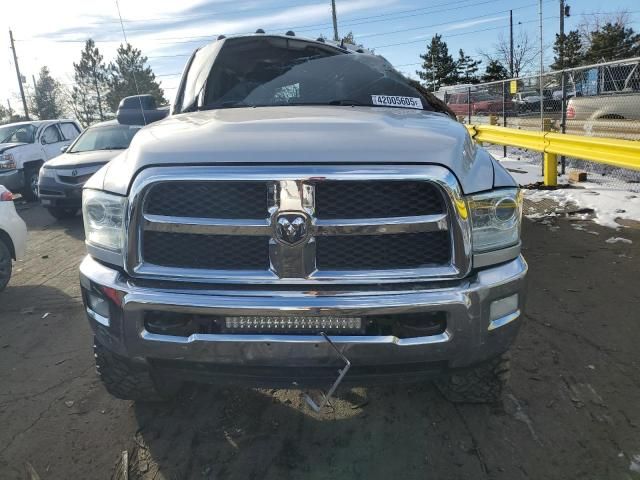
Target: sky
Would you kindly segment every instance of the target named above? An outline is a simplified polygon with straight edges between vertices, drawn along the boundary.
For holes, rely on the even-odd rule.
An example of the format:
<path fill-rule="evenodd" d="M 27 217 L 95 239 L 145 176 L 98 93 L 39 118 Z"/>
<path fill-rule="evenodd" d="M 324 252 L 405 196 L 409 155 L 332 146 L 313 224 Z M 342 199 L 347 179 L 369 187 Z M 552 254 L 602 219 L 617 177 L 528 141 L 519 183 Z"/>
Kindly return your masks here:
<path fill-rule="evenodd" d="M 184 64 L 195 48 L 213 41 L 220 34 L 228 35 L 253 32 L 260 27 L 268 33 L 283 33 L 290 30 L 303 37 L 333 36 L 330 0 L 92 0 L 83 2 L 64 0 L 30 0 L 27 5 L 21 2 L 4 2 L 0 19 L 0 66 L 0 101 L 6 106 L 8 98 L 16 111 L 21 111 L 18 86 L 9 39 L 9 28 L 13 31 L 21 72 L 27 79 L 27 92 L 33 89 L 33 78 L 45 64 L 63 85 L 70 87 L 73 81 L 73 62 L 78 60 L 85 40 L 92 37 L 107 61 L 112 59 L 118 46 L 124 39 L 118 13 L 119 7 L 127 40 L 144 53 L 170 101 L 174 95 Z M 459 49 L 479 60 L 482 52 L 491 52 L 501 35 L 507 37 L 509 30 L 509 9 L 513 10 L 514 32 L 525 31 L 537 46 L 540 42 L 539 31 L 538 0 L 336 0 L 339 33 L 344 36 L 351 30 L 358 42 L 384 56 L 400 71 L 415 78 L 426 44 L 435 33 L 441 34 L 455 58 Z M 630 11 L 632 28 L 640 32 L 640 2 L 636 0 L 566 0 L 571 7 L 571 16 L 565 22 L 567 32 L 597 12 L 613 14 L 622 10 Z M 543 0 L 543 38 L 545 65 L 552 61 L 552 44 L 559 27 L 559 0 Z"/>

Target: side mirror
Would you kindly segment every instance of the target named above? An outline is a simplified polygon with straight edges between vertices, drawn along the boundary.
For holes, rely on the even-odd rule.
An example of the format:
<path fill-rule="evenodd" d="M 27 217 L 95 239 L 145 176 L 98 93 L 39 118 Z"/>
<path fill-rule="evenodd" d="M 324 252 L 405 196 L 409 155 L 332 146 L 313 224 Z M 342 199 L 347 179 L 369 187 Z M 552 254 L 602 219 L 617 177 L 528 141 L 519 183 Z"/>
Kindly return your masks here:
<path fill-rule="evenodd" d="M 41 143 L 42 145 L 46 145 L 47 143 L 44 137 L 45 136 L 41 137 Z"/>
<path fill-rule="evenodd" d="M 66 146 L 61 147 L 60 151 L 61 153 L 65 153 L 67 150 L 69 146 L 68 145 L 64 145 Z"/>

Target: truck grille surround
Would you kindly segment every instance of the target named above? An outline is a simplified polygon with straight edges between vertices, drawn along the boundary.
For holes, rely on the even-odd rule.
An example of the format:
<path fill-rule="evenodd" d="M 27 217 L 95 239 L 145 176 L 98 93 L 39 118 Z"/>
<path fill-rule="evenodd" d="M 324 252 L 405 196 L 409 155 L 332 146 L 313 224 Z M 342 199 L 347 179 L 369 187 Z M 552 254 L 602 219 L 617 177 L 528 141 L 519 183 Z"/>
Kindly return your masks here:
<path fill-rule="evenodd" d="M 126 265 L 132 276 L 209 281 L 220 283 L 366 283 L 419 281 L 431 278 L 462 278 L 469 270 L 470 232 L 467 219 L 455 210 L 464 204 L 453 174 L 440 166 L 303 167 L 272 166 L 268 167 L 176 167 L 153 168 L 142 172 L 134 183 L 130 207 L 130 223 Z"/>

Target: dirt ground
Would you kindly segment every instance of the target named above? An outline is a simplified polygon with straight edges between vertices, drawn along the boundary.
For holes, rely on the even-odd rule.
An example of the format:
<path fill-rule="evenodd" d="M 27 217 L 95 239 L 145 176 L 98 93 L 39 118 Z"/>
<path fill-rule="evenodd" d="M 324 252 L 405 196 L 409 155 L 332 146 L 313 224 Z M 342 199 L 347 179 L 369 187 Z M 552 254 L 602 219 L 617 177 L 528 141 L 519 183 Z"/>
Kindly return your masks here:
<path fill-rule="evenodd" d="M 108 479 L 116 476 L 124 450 L 128 456 L 129 478 L 160 479 L 426 479 L 640 479 L 640 291 L 639 286 L 640 230 L 611 231 L 586 222 L 581 225 L 566 218 L 524 222 L 525 255 L 530 265 L 528 308 L 521 333 L 513 350 L 513 377 L 502 406 L 451 405 L 429 384 L 343 391 L 333 411 L 317 416 L 302 404 L 299 392 L 188 387 L 176 403 L 160 406 L 139 405 L 110 398 L 95 376 L 90 331 L 81 306 L 77 267 L 84 254 L 81 218 L 58 223 L 37 205 L 18 206 L 30 229 L 27 260 L 20 262 L 8 289 L 0 295 L 0 479 Z M 604 242 L 617 235 L 633 240 L 633 244 Z"/>

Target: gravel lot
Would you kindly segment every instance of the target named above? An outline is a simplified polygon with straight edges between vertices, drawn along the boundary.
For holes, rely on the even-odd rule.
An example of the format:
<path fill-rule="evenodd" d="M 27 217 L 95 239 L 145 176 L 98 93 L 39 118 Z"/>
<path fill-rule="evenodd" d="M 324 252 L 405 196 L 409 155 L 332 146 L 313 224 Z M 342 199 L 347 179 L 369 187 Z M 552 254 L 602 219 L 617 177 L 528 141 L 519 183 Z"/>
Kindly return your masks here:
<path fill-rule="evenodd" d="M 123 450 L 128 452 L 129 478 L 160 479 L 352 479 L 424 478 L 471 479 L 640 479 L 640 300 L 639 285 L 640 231 L 631 229 L 616 233 L 587 222 L 587 230 L 577 230 L 569 217 L 524 223 L 525 254 L 530 265 L 528 312 L 513 354 L 512 384 L 501 406 L 452 406 L 430 384 L 342 391 L 333 412 L 317 416 L 302 404 L 299 392 L 187 387 L 174 405 L 150 406 L 115 400 L 107 394 L 95 376 L 90 331 L 81 306 L 77 267 L 84 254 L 81 218 L 56 223 L 40 206 L 17 205 L 30 230 L 27 260 L 16 265 L 17 272 L 6 291 L 0 294 L 0 479 L 38 478 L 45 479 L 108 479 L 116 476 Z M 604 242 L 617 235 L 633 240 L 633 244 Z"/>

